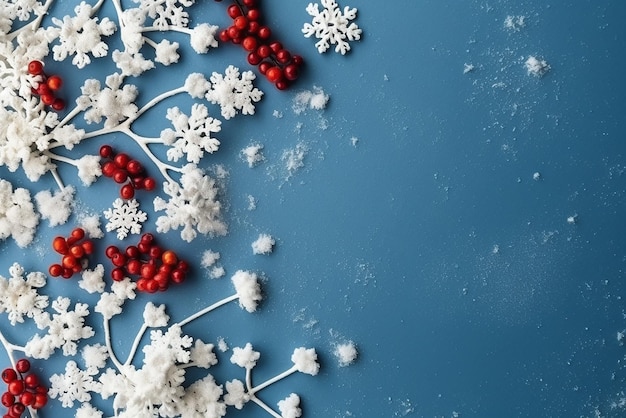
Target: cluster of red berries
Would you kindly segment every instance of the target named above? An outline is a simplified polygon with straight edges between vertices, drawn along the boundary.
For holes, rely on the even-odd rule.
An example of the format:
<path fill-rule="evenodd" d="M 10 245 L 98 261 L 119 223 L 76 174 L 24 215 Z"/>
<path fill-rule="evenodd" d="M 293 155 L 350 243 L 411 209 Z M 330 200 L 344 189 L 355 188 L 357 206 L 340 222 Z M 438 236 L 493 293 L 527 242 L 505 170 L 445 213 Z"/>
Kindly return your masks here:
<path fill-rule="evenodd" d="M 114 281 L 120 281 L 129 276 L 138 276 L 137 285 L 137 290 L 152 293 L 167 290 L 170 283 L 180 284 L 185 280 L 189 267 L 188 263 L 179 259 L 175 252 L 171 250 L 165 250 L 157 245 L 152 234 L 147 233 L 142 235 L 138 244 L 128 246 L 123 252 L 116 246 L 112 245 L 106 248 L 105 253 L 115 267 L 110 274 Z"/>
<path fill-rule="evenodd" d="M 292 55 L 280 42 L 271 40 L 271 31 L 269 27 L 261 24 L 261 13 L 256 4 L 258 0 L 236 0 L 227 9 L 227 13 L 233 20 L 233 24 L 220 32 L 219 37 L 222 42 L 231 42 L 241 45 L 248 53 L 247 60 L 252 65 L 258 65 L 259 71 L 280 90 L 286 89 L 290 83 L 298 78 L 303 61 L 302 57 L 298 55 Z"/>
<path fill-rule="evenodd" d="M 9 409 L 3 418 L 20 418 L 25 411 L 29 407 L 37 410 L 45 406 L 48 400 L 47 388 L 41 384 L 39 378 L 34 373 L 28 373 L 31 367 L 30 362 L 26 359 L 19 359 L 16 364 L 15 369 L 9 368 L 2 371 L 2 379 L 7 385 L 7 391 L 2 394 L 1 399 L 2 404 Z"/>
<path fill-rule="evenodd" d="M 73 276 L 73 274 L 81 272 L 86 266 L 88 261 L 86 257 L 92 253 L 94 248 L 92 240 L 85 239 L 85 231 L 81 228 L 74 228 L 68 238 L 60 236 L 54 238 L 52 244 L 53 249 L 62 256 L 61 264 L 52 264 L 49 268 L 49 274 L 54 277 L 62 277 L 68 279 Z"/>
<path fill-rule="evenodd" d="M 36 88 L 32 88 L 32 93 L 38 95 L 43 103 L 48 106 L 57 111 L 62 111 L 65 107 L 65 101 L 54 94 L 62 87 L 62 81 L 61 77 L 57 75 L 47 76 L 46 75 L 43 70 L 43 63 L 40 61 L 34 60 L 28 63 L 28 73 L 32 75 L 38 76 L 38 75 L 42 76 L 42 82 L 38 84 Z"/>
<path fill-rule="evenodd" d="M 131 158 L 127 153 L 116 153 L 110 145 L 103 145 L 100 149 L 99 153 L 104 160 L 101 164 L 101 169 L 104 176 L 112 178 L 117 183 L 122 185 L 120 189 L 120 195 L 123 199 L 128 200 L 133 198 L 135 194 L 135 190 L 143 189 L 149 191 L 153 190 L 156 185 L 155 179 L 146 175 L 143 165 L 138 161 Z"/>

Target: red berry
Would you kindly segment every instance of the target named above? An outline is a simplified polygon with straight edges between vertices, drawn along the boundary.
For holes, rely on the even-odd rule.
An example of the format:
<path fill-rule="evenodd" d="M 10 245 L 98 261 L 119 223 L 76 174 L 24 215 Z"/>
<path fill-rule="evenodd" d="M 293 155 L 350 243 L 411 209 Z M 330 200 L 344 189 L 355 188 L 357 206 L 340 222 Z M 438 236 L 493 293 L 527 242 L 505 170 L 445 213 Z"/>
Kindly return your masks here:
<path fill-rule="evenodd" d="M 32 61 L 28 63 L 28 73 L 32 75 L 39 75 L 43 73 L 43 63 L 39 61 L 35 60 Z"/>
<path fill-rule="evenodd" d="M 246 15 L 248 20 L 253 21 L 257 21 L 260 17 L 260 13 L 259 9 L 253 8 L 254 9 L 249 9 Z"/>
<path fill-rule="evenodd" d="M 189 266 L 187 262 L 183 260 L 180 260 L 176 268 L 184 272 L 188 272 L 189 270 Z"/>
<path fill-rule="evenodd" d="M 130 160 L 127 164 L 126 169 L 130 175 L 135 175 L 139 174 L 143 171 L 143 167 L 141 163 L 139 161 L 135 160 Z"/>
<path fill-rule="evenodd" d="M 172 266 L 177 264 L 178 262 L 178 258 L 174 251 L 168 250 L 164 252 L 163 252 L 161 256 L 161 261 L 166 265 Z"/>
<path fill-rule="evenodd" d="M 46 393 L 36 393 L 35 396 L 35 401 L 33 405 L 31 406 L 35 409 L 40 409 L 47 404 L 48 398 Z"/>
<path fill-rule="evenodd" d="M 23 359 L 19 359 L 15 365 L 15 370 L 20 373 L 25 373 L 30 370 L 30 361 L 29 361 L 24 358 Z"/>
<path fill-rule="evenodd" d="M 299 74 L 299 70 L 297 65 L 293 64 L 290 64 L 285 67 L 284 71 L 284 75 L 286 79 L 292 81 L 298 78 Z"/>
<path fill-rule="evenodd" d="M 262 60 L 262 58 L 258 56 L 258 54 L 254 52 L 250 52 L 247 57 L 247 60 L 250 65 L 258 65 Z M 245 38 L 244 41 L 245 43 Z"/>
<path fill-rule="evenodd" d="M 84 253 L 88 255 L 93 253 L 93 248 L 94 250 L 93 243 L 91 240 L 85 240 L 85 241 L 81 243 Z"/>
<path fill-rule="evenodd" d="M 146 286 L 149 280 L 150 279 L 140 278 L 137 282 L 137 290 L 140 291 L 146 291 Z"/>
<path fill-rule="evenodd" d="M 270 82 L 274 83 L 278 81 L 282 78 L 283 74 L 282 70 L 278 67 L 274 66 L 269 68 L 268 68 L 265 74 L 267 78 Z"/>
<path fill-rule="evenodd" d="M 59 98 L 55 98 L 51 106 L 55 111 L 62 111 L 65 107 L 65 102 L 63 99 Z"/>
<path fill-rule="evenodd" d="M 149 255 L 150 257 L 154 259 L 156 259 L 160 258 L 163 253 L 163 249 L 160 247 L 156 245 L 154 245 L 150 248 Z"/>
<path fill-rule="evenodd" d="M 291 56 L 290 52 L 284 49 L 277 51 L 276 54 L 276 58 L 278 62 L 282 64 L 286 64 L 291 60 Z"/>
<path fill-rule="evenodd" d="M 258 21 L 252 20 L 249 19 L 248 27 L 247 29 L 248 33 L 252 34 L 256 34 L 261 26 Z"/>
<path fill-rule="evenodd" d="M 303 58 L 299 55 L 293 55 L 292 60 L 294 65 L 301 66 L 303 63 Z"/>
<path fill-rule="evenodd" d="M 83 249 L 82 245 L 75 245 L 71 247 L 69 251 L 72 256 L 78 259 L 82 258 L 85 254 L 84 247 Z"/>
<path fill-rule="evenodd" d="M 254 0 L 243 0 L 243 4 L 248 7 L 251 7 L 255 5 L 256 3 L 256 1 Z"/>
<path fill-rule="evenodd" d="M 230 26 L 227 30 L 228 35 L 230 39 L 234 42 L 235 42 L 235 39 L 240 38 L 241 34 L 240 30 L 238 29 L 234 26 Z"/>
<path fill-rule="evenodd" d="M 63 268 L 63 271 L 61 275 L 64 279 L 68 279 L 72 277 L 74 273 L 74 270 L 71 268 Z"/>
<path fill-rule="evenodd" d="M 113 159 L 117 167 L 122 169 L 126 169 L 127 165 L 130 160 L 130 158 L 127 154 L 123 153 L 118 153 Z"/>
<path fill-rule="evenodd" d="M 62 275 L 64 269 L 63 268 L 60 264 L 51 264 L 49 268 L 49 274 L 53 277 L 58 277 Z"/>
<path fill-rule="evenodd" d="M 133 198 L 135 193 L 135 188 L 130 184 L 125 184 L 120 190 L 120 195 L 123 199 L 128 200 Z"/>
<path fill-rule="evenodd" d="M 68 269 L 72 269 L 76 266 L 78 265 L 78 260 L 73 256 L 68 254 L 68 255 L 63 256 L 61 264 L 64 268 Z"/>
<path fill-rule="evenodd" d="M 124 253 L 119 252 L 115 254 L 114 254 L 112 258 L 111 259 L 112 264 L 117 267 L 122 267 L 126 264 L 127 260 L 127 258 Z"/>
<path fill-rule="evenodd" d="M 15 398 L 14 395 L 13 395 L 8 392 L 4 392 L 6 393 L 3 393 L 1 398 L 1 402 L 3 406 L 8 407 L 12 406 L 15 402 Z"/>
<path fill-rule="evenodd" d="M 7 368 L 3 370 L 2 375 L 2 379 L 5 383 L 9 383 L 17 379 L 17 373 L 14 369 L 10 368 Z"/>
<path fill-rule="evenodd" d="M 140 256 L 140 252 L 137 246 L 133 246 L 131 245 L 126 248 L 125 252 L 127 256 L 128 257 L 132 259 L 134 258 L 138 258 Z"/>
<path fill-rule="evenodd" d="M 253 36 L 248 36 L 243 39 L 242 44 L 243 48 L 247 51 L 254 51 L 257 47 L 257 39 Z M 257 64 L 253 64 L 251 65 L 255 65 Z"/>
<path fill-rule="evenodd" d="M 125 182 L 128 178 L 128 174 L 125 169 L 119 168 L 113 173 L 113 179 L 116 183 L 120 184 Z"/>
<path fill-rule="evenodd" d="M 63 255 L 67 254 L 68 250 L 68 247 L 67 242 L 65 238 L 61 236 L 56 236 L 53 240 L 52 246 L 55 251 L 60 254 Z"/>
<path fill-rule="evenodd" d="M 55 97 L 53 94 L 50 93 L 46 93 L 41 95 L 41 100 L 46 106 L 51 105 L 54 103 Z"/>
<path fill-rule="evenodd" d="M 112 177 L 117 170 L 115 163 L 111 161 L 108 161 L 102 165 L 102 172 L 104 176 L 108 177 Z"/>
<path fill-rule="evenodd" d="M 269 27 L 265 26 L 261 26 L 258 30 L 257 35 L 258 33 L 259 38 L 263 39 L 267 39 L 270 38 L 271 34 L 271 31 Z"/>
<path fill-rule="evenodd" d="M 146 291 L 149 293 L 154 293 L 159 289 L 159 285 L 157 281 L 153 280 L 148 280 L 146 284 Z"/>
<path fill-rule="evenodd" d="M 231 5 L 227 8 L 227 12 L 230 17 L 234 19 L 241 15 L 241 11 L 239 7 L 235 4 L 232 5 Z"/>
<path fill-rule="evenodd" d="M 137 247 L 142 254 L 147 254 L 150 250 L 151 244 L 143 242 L 139 242 L 141 243 L 138 243 Z"/>
<path fill-rule="evenodd" d="M 141 243 L 145 243 L 150 244 L 154 241 L 154 235 L 150 233 L 146 233 L 144 234 L 143 234 L 140 240 Z"/>
<path fill-rule="evenodd" d="M 221 31 L 220 30 L 219 37 L 220 41 L 225 42 L 227 42 L 231 40 L 227 30 L 225 29 Z"/>
<path fill-rule="evenodd" d="M 110 158 L 113 154 L 113 148 L 109 145 L 102 145 L 100 148 L 99 153 L 102 158 Z"/>
<path fill-rule="evenodd" d="M 18 402 L 19 403 L 14 403 L 9 409 L 9 415 L 13 417 L 18 418 L 25 412 L 26 408 L 24 405 Z"/>
<path fill-rule="evenodd" d="M 267 45 L 260 45 L 257 50 L 256 53 L 262 58 L 266 58 L 270 56 L 272 52 L 271 48 Z"/>
<path fill-rule="evenodd" d="M 150 177 L 146 177 L 143 181 L 143 189 L 147 190 L 148 191 L 152 191 L 156 187 L 156 183 L 155 179 Z"/>
<path fill-rule="evenodd" d="M 147 279 L 152 279 L 156 273 L 157 270 L 155 265 L 153 264 L 147 263 L 142 265 L 141 270 L 141 277 Z"/>
<path fill-rule="evenodd" d="M 278 90 L 285 90 L 287 89 L 289 85 L 287 81 L 281 79 L 281 80 L 276 81 L 275 85 Z"/>
<path fill-rule="evenodd" d="M 73 238 L 76 240 L 80 240 L 84 238 L 85 237 L 85 233 L 84 229 L 80 228 L 74 228 L 71 233 L 71 238 Z"/>
<path fill-rule="evenodd" d="M 27 391 L 21 394 L 19 399 L 20 403 L 24 405 L 25 406 L 31 406 L 34 404 L 35 400 L 35 394 Z"/>
<path fill-rule="evenodd" d="M 234 25 L 237 29 L 241 31 L 247 28 L 248 26 L 248 20 L 246 17 L 242 16 L 239 16 L 234 19 Z"/>
<path fill-rule="evenodd" d="M 48 77 L 46 81 L 46 83 L 51 90 L 55 91 L 60 89 L 62 85 L 62 78 L 57 75 L 53 75 L 49 77 Z"/>
<path fill-rule="evenodd" d="M 138 275 L 141 273 L 141 269 L 142 263 L 140 260 L 135 259 L 131 259 L 130 261 L 129 259 L 126 265 L 126 270 L 127 270 L 129 274 Z"/>
<path fill-rule="evenodd" d="M 110 259 L 116 254 L 119 253 L 119 248 L 113 245 L 111 245 L 107 247 L 105 251 L 105 255 Z"/>
<path fill-rule="evenodd" d="M 44 95 L 51 95 L 52 93 L 49 87 L 45 83 L 41 83 L 37 86 L 36 91 L 36 93 L 41 96 Z"/>
<path fill-rule="evenodd" d="M 186 273 L 182 270 L 177 268 L 171 274 L 171 278 L 174 283 L 179 284 L 183 282 L 184 281 L 186 277 Z"/>
<path fill-rule="evenodd" d="M 282 45 L 280 42 L 276 41 L 274 42 L 273 42 L 269 45 L 272 51 L 276 54 L 283 49 Z"/>
<path fill-rule="evenodd" d="M 272 66 L 273 65 L 266 61 L 260 63 L 258 68 L 259 68 L 260 73 L 264 75 L 266 74 L 268 69 L 272 67 Z"/>
<path fill-rule="evenodd" d="M 117 267 L 111 271 L 111 276 L 114 281 L 121 281 L 125 279 L 126 274 L 123 268 L 121 267 Z"/>
<path fill-rule="evenodd" d="M 36 374 L 30 373 L 24 377 L 24 382 L 27 388 L 31 388 L 32 389 L 36 388 L 39 384 L 39 379 Z"/>
<path fill-rule="evenodd" d="M 166 287 L 169 282 L 169 274 L 158 272 L 160 273 L 155 274 L 153 281 L 155 281 L 159 286 L 159 288 Z"/>
<path fill-rule="evenodd" d="M 16 396 L 21 394 L 24 390 L 25 388 L 24 381 L 20 379 L 16 379 L 7 384 L 9 385 L 7 387 L 9 393 Z"/>

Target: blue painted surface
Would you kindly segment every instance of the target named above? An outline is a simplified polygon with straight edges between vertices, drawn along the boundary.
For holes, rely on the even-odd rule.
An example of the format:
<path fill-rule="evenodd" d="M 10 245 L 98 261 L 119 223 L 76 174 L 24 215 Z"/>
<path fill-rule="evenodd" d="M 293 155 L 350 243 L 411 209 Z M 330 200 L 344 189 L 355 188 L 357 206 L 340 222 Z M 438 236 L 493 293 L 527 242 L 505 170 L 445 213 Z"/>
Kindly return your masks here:
<path fill-rule="evenodd" d="M 309 417 L 391 417 L 398 416 L 529 417 L 623 416 L 626 410 L 610 406 L 624 396 L 624 352 L 615 335 L 624 328 L 625 192 L 624 101 L 626 90 L 623 80 L 626 4 L 614 1 L 464 1 L 340 2 L 360 9 L 357 21 L 365 35 L 349 55 L 318 54 L 311 39 L 300 37 L 307 1 L 264 0 L 263 9 L 268 22 L 290 50 L 303 54 L 307 63 L 305 74 L 291 90 L 279 93 L 262 80 L 257 83 L 266 93 L 254 116 L 224 122 L 219 152 L 203 160 L 205 168 L 221 163 L 228 171 L 225 200 L 230 233 L 224 238 L 199 238 L 190 246 L 171 233 L 167 241 L 197 267 L 201 250 L 219 251 L 229 276 L 239 268 L 264 272 L 267 297 L 258 313 L 248 315 L 232 305 L 189 327 L 188 332 L 209 342 L 223 335 L 231 347 L 251 342 L 262 354 L 255 376 L 260 381 L 289 366 L 289 356 L 295 346 L 315 346 L 323 366 L 319 377 L 295 376 L 262 392 L 262 397 L 272 405 L 292 391 L 302 394 L 304 414 Z M 165 302 L 172 317 L 179 319 L 232 291 L 226 278 L 212 282 L 198 266 L 187 285 L 125 305 L 136 322 L 113 322 L 115 347 L 123 355 L 141 321 L 142 301 Z M 242 49 L 228 44 L 205 56 L 184 55 L 179 66 L 154 72 L 155 78 L 135 80 L 140 89 L 161 91 L 178 84 L 189 71 L 222 71 L 229 63 L 248 69 Z M 2 243 L 1 272 L 18 259 L 29 269 L 44 270 L 57 257 L 45 250 L 52 237 L 71 230 L 71 222 L 60 228 L 39 227 L 39 239 L 25 252 L 9 241 Z M 116 194 L 115 186 L 102 179 L 89 190 L 77 185 L 81 206 L 98 212 L 109 207 Z M 318 86 L 331 96 L 327 109 L 295 115 L 291 106 L 296 92 Z M 356 364 L 341 369 L 332 354 L 333 344 L 353 339 L 361 353 Z M 193 20 L 225 25 L 224 5 L 206 1 L 195 6 Z M 288 179 L 281 154 L 301 143 L 308 149 L 303 168 Z M 264 145 L 265 162 L 250 170 L 238 153 L 255 140 Z M 250 244 L 261 233 L 271 233 L 279 242 L 271 256 L 252 255 Z M 552 68 L 542 79 L 527 75 L 523 62 L 531 54 L 547 59 Z M 188 107 L 190 102 L 178 101 L 156 108 L 144 132 L 154 134 L 168 126 L 162 112 L 173 103 Z M 76 289 L 76 281 L 51 281 L 50 291 L 95 301 Z M 222 381 L 244 375 L 223 356 L 215 373 Z M 50 178 L 33 185 L 2 169 L 2 176 L 34 191 L 54 186 Z M 528 24 L 517 33 L 502 26 L 507 15 L 525 15 Z M 84 73 L 78 72 L 64 92 L 78 95 Z M 62 362 L 37 362 L 49 374 L 63 371 Z M 253 404 L 232 416 L 251 417 L 263 413 Z M 94 152 L 103 139 L 81 146 L 76 152 Z M 118 135 L 109 139 L 115 146 L 127 147 L 128 139 Z M 248 211 L 248 194 L 257 198 L 257 209 Z M 63 74 L 72 70 L 65 64 L 49 64 Z M 42 416 L 61 416 L 53 407 Z M 464 75 L 465 63 L 476 68 Z M 103 66 L 101 76 L 112 71 Z"/>

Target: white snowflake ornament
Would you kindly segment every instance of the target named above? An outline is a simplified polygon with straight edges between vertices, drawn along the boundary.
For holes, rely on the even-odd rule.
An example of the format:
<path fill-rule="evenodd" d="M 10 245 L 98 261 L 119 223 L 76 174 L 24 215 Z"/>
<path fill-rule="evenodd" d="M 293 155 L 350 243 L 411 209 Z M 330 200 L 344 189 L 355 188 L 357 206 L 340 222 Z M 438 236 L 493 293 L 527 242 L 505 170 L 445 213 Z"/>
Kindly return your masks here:
<path fill-rule="evenodd" d="M 224 74 L 213 72 L 210 78 L 211 88 L 206 95 L 206 99 L 214 104 L 219 104 L 221 108 L 221 115 L 227 120 L 233 118 L 239 110 L 245 115 L 251 115 L 255 113 L 255 107 L 253 103 L 260 101 L 263 95 L 262 91 L 254 87 L 252 83 L 256 76 L 252 71 L 244 71 L 242 74 L 237 67 L 230 65 L 226 69 Z"/>
<path fill-rule="evenodd" d="M 318 40 L 315 45 L 319 53 L 323 53 L 327 51 L 331 45 L 335 45 L 335 51 L 344 55 L 351 49 L 349 41 L 359 40 L 361 36 L 362 31 L 355 22 L 350 22 L 356 18 L 357 9 L 346 6 L 342 12 L 335 0 L 320 0 L 325 10 L 319 11 L 319 4 L 309 3 L 306 9 L 307 13 L 313 17 L 312 22 L 304 24 L 302 31 L 305 37 L 315 36 Z"/>
<path fill-rule="evenodd" d="M 142 224 L 147 220 L 147 214 L 139 209 L 139 203 L 135 198 L 127 201 L 117 198 L 113 203 L 113 208 L 103 212 L 106 219 L 110 220 L 105 227 L 108 232 L 115 230 L 117 231 L 117 238 L 120 240 L 124 239 L 129 233 L 138 234 L 141 232 Z"/>

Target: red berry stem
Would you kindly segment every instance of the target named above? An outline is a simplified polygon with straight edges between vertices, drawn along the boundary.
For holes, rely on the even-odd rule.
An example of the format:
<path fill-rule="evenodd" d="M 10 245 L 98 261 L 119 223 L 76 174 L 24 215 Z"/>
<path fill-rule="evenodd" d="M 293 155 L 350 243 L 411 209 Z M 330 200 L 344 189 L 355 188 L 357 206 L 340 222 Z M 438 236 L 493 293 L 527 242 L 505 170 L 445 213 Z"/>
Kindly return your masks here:
<path fill-rule="evenodd" d="M 300 70 L 303 64 L 303 60 L 301 56 L 293 54 L 284 47 L 281 42 L 272 39 L 272 30 L 267 26 L 262 24 L 260 8 L 258 6 L 258 0 L 235 0 L 227 9 L 228 14 L 233 20 L 233 24 L 220 32 L 219 37 L 221 41 L 239 44 L 248 52 L 247 61 L 252 65 L 258 66 L 260 72 L 280 90 L 284 90 L 299 77 Z"/>

